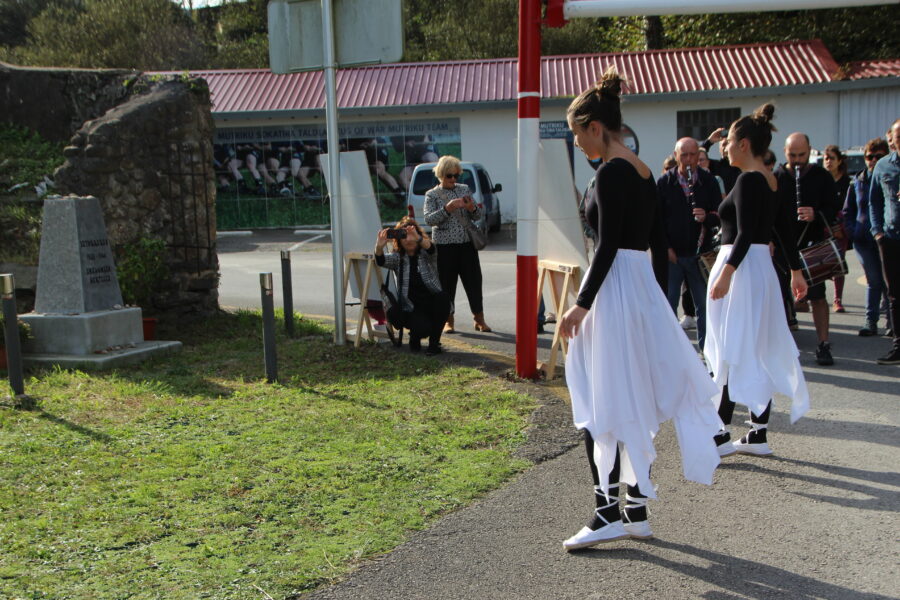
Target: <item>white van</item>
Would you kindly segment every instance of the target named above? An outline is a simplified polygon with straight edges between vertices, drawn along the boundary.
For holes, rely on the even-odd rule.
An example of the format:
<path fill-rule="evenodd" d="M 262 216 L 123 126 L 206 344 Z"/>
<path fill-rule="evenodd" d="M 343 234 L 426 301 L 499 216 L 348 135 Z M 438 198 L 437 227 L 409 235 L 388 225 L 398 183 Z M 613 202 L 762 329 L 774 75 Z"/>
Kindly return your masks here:
<path fill-rule="evenodd" d="M 483 208 L 485 217 L 478 223 L 482 230 L 494 232 L 499 230 L 501 225 L 499 193 L 502 189 L 501 184 L 493 184 L 487 171 L 481 164 L 461 161 L 462 174 L 457 182 L 467 185 L 472 192 L 473 200 Z M 418 164 L 414 170 L 407 196 L 408 208 L 412 210 L 414 217 L 421 225 L 425 226 L 423 210 L 424 201 L 426 192 L 439 184 L 432 170 L 436 166 L 436 162 Z"/>

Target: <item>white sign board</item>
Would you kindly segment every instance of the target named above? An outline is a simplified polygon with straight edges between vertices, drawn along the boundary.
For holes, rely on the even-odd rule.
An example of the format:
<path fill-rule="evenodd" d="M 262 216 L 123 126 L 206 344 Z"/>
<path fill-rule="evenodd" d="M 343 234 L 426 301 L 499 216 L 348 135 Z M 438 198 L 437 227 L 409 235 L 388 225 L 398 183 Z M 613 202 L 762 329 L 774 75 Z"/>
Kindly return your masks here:
<path fill-rule="evenodd" d="M 580 267 L 582 277 L 588 266 L 586 244 L 578 208 L 580 197 L 574 182 L 565 140 L 561 139 L 545 139 L 540 142 L 539 158 L 540 168 L 540 182 L 538 216 L 538 259 L 546 260 Z"/>
<path fill-rule="evenodd" d="M 333 0 L 334 32 L 336 59 L 339 66 L 396 62 L 401 60 L 403 52 L 403 20 L 401 0 Z M 282 74 L 307 70 L 316 70 L 324 68 L 322 5 L 321 0 L 270 0 L 268 7 L 269 61 L 272 72 Z"/>
<path fill-rule="evenodd" d="M 344 253 L 373 253 L 378 233 L 382 228 L 374 191 L 365 153 L 362 151 L 340 152 L 340 189 L 341 213 Z M 381 301 L 379 286 L 373 272 L 369 287 L 369 299 Z M 323 173 L 328 181 L 330 168 L 329 154 L 321 154 L 320 161 Z M 351 296 L 359 299 L 360 291 L 354 277 L 350 276 Z"/>

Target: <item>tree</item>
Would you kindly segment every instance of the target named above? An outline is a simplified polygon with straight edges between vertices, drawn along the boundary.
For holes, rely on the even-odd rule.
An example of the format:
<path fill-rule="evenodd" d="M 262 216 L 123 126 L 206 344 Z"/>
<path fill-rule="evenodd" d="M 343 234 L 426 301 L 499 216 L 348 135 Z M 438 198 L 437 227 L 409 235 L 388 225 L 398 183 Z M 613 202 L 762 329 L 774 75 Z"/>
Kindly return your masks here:
<path fill-rule="evenodd" d="M 23 64 L 42 66 L 56 66 L 98 68 L 130 68 L 144 70 L 161 70 L 195 68 L 204 65 L 204 48 L 192 31 L 192 23 L 185 13 L 169 0 L 85 0 L 77 3 L 49 3 L 47 7 L 28 23 L 26 43 L 12 50 L 11 58 Z"/>

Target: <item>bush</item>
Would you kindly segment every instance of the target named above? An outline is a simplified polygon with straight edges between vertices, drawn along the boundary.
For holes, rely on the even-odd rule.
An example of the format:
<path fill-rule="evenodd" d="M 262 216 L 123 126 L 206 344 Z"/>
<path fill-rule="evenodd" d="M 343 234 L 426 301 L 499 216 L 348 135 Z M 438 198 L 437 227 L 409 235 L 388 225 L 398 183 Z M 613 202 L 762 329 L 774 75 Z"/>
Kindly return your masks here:
<path fill-rule="evenodd" d="M 15 191 L 17 196 L 34 197 L 34 186 L 41 182 L 44 176 L 50 176 L 65 160 L 62 152 L 63 144 L 48 142 L 27 128 L 8 124 L 0 124 L 0 192 L 5 192 L 15 185 L 26 182 L 28 185 Z"/>
<path fill-rule="evenodd" d="M 169 274 L 165 259 L 166 246 L 164 241 L 158 238 L 143 237 L 135 242 L 125 245 L 118 249 L 116 263 L 117 275 L 124 302 L 129 305 L 138 305 L 146 308 L 150 302 L 153 295 Z"/>
<path fill-rule="evenodd" d="M 12 262 L 31 265 L 36 265 L 38 262 L 41 236 L 42 206 L 41 202 L 20 200 L 12 198 L 0 199 L 0 229 L 3 235 L 3 242 L 0 246 L 0 262 Z"/>

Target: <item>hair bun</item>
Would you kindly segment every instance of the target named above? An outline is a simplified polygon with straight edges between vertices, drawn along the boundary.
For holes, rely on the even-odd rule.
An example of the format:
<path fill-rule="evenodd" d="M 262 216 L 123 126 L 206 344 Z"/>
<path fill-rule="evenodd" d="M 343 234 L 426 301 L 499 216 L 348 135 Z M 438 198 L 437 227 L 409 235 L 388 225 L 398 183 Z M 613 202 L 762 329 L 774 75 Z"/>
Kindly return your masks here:
<path fill-rule="evenodd" d="M 753 114 L 754 118 L 763 122 L 763 123 L 767 123 L 771 122 L 774 117 L 775 106 L 770 103 L 766 103 L 755 110 Z"/>
<path fill-rule="evenodd" d="M 622 87 L 625 82 L 624 78 L 620 75 L 615 65 L 613 64 L 609 66 L 595 86 L 596 90 L 602 95 L 610 95 L 616 97 L 620 96 Z"/>

